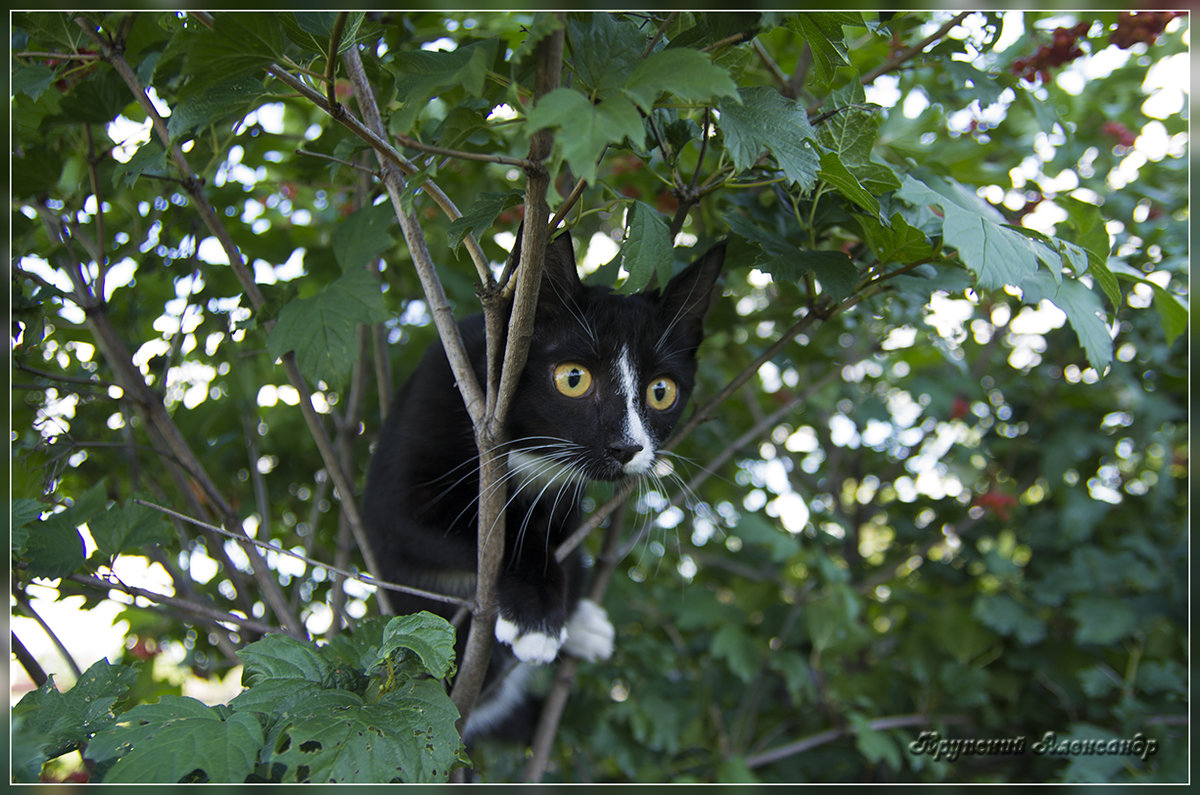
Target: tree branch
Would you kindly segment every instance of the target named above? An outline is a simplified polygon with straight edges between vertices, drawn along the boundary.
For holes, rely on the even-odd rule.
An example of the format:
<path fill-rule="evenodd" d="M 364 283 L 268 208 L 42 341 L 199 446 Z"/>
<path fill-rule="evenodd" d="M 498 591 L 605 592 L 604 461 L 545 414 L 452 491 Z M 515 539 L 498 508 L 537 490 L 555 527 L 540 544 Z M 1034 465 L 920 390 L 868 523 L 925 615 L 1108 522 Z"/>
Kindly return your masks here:
<path fill-rule="evenodd" d="M 746 758 L 745 763 L 751 769 L 784 759 L 856 733 L 852 727 L 841 727 L 822 731 L 799 740 Z M 867 728 L 874 731 L 884 731 L 893 729 L 934 724 L 970 724 L 969 717 L 962 715 L 931 716 L 916 714 L 878 718 L 868 722 Z"/>
<path fill-rule="evenodd" d="M 466 649 L 451 695 L 462 716 L 458 726 L 463 727 L 480 690 L 491 656 L 498 605 L 496 583 L 505 548 L 505 520 L 507 462 L 501 450 L 508 408 L 525 365 L 532 331 L 546 245 L 548 210 L 546 198 L 550 183 L 549 174 L 541 161 L 549 156 L 553 141 L 549 131 L 539 131 L 531 139 L 525 199 L 524 229 L 520 264 L 516 274 L 516 288 L 506 334 L 504 356 L 497 375 L 498 321 L 503 315 L 503 290 L 485 294 L 484 311 L 487 319 L 488 377 L 487 414 L 484 425 L 476 424 L 476 442 L 480 460 L 476 591 Z M 535 101 L 558 86 L 562 69 L 564 31 L 562 26 L 537 43 Z"/>

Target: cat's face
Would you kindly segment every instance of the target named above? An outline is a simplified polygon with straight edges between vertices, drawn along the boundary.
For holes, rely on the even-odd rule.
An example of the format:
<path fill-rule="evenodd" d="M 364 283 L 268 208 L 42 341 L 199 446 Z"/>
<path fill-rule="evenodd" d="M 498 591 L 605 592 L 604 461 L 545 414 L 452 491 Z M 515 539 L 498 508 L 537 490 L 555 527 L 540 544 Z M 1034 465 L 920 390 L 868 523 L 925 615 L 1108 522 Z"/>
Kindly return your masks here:
<path fill-rule="evenodd" d="M 696 369 L 696 350 L 702 340 L 702 324 L 723 259 L 724 246 L 715 247 L 673 279 L 664 290 L 620 297 L 601 287 L 585 287 L 578 279 L 569 237 L 563 234 L 550 245 L 528 361 L 509 415 L 510 469 L 536 483 L 564 483 L 581 478 L 611 480 L 647 474 L 659 460 L 659 450 L 680 417 L 693 389 Z"/>

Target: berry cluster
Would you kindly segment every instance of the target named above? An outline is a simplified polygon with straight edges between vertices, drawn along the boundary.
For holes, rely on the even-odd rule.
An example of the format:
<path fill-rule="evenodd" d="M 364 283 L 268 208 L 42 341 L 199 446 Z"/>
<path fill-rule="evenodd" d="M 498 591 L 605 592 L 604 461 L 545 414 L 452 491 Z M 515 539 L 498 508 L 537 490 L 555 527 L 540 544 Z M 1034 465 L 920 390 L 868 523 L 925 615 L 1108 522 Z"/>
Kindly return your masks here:
<path fill-rule="evenodd" d="M 1116 139 L 1119 145 L 1129 148 L 1133 147 L 1136 142 L 1137 134 L 1127 128 L 1124 124 L 1113 120 L 1109 120 L 1104 122 L 1101 129 L 1102 133 Z"/>
<path fill-rule="evenodd" d="M 1115 30 L 1110 35 L 1109 43 L 1126 50 L 1136 43 L 1153 44 L 1172 19 L 1186 12 L 1123 12 L 1119 14 Z"/>
<path fill-rule="evenodd" d="M 1040 80 L 1045 83 L 1050 81 L 1050 69 L 1059 67 L 1084 55 L 1084 51 L 1078 46 L 1078 39 L 1086 34 L 1090 26 L 1091 22 L 1081 22 L 1071 28 L 1057 27 L 1052 34 L 1052 43 L 1041 46 L 1031 57 L 1017 59 L 1012 63 L 1011 71 L 1031 83 Z"/>

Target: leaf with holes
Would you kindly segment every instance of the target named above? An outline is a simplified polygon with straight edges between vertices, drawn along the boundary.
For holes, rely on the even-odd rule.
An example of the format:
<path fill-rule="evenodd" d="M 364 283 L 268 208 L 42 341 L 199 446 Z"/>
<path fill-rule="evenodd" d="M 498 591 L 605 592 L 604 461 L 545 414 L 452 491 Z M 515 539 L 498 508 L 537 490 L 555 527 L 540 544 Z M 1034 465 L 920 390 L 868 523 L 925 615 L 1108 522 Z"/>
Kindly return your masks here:
<path fill-rule="evenodd" d="M 341 783 L 397 782 L 422 783 L 446 781 L 450 771 L 464 758 L 455 725 L 459 715 L 440 682 L 428 679 L 413 679 L 386 695 L 383 700 L 374 704 L 358 703 L 335 710 L 326 709 L 299 717 L 280 731 L 270 763 L 285 766 L 284 780 Z"/>
<path fill-rule="evenodd" d="M 98 734 L 88 745 L 85 757 L 96 763 L 114 762 L 103 774 L 104 783 L 172 783 L 184 781 L 243 782 L 253 769 L 263 742 L 262 728 L 255 715 L 206 706 L 195 699 L 167 695 L 156 704 L 140 705 L 123 714 L 116 726 Z"/>

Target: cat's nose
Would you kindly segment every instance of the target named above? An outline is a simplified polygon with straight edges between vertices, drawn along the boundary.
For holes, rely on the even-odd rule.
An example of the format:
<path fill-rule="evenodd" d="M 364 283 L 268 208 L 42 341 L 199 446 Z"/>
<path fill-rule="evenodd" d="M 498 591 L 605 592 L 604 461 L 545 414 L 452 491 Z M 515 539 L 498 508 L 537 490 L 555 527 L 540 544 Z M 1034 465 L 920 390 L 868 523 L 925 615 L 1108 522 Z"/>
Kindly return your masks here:
<path fill-rule="evenodd" d="M 607 453 L 615 460 L 622 465 L 628 464 L 634 457 L 644 449 L 642 445 L 638 444 L 621 442 L 610 445 Z"/>

